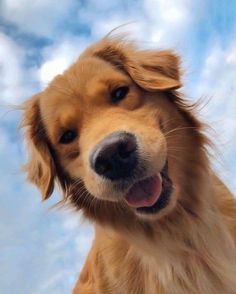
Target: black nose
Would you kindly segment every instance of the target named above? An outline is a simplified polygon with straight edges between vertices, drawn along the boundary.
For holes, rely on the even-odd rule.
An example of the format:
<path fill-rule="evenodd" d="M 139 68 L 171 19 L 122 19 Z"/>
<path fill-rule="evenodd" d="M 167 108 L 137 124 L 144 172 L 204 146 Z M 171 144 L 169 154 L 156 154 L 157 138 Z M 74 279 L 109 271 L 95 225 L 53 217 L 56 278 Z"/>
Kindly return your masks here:
<path fill-rule="evenodd" d="M 132 134 L 124 132 L 116 132 L 109 135 L 98 144 L 92 152 L 90 158 L 90 162 L 91 166 L 96 173 L 107 178 L 111 180 L 119 180 L 127 178 L 132 175 L 137 164 L 137 143 L 135 138 Z"/>

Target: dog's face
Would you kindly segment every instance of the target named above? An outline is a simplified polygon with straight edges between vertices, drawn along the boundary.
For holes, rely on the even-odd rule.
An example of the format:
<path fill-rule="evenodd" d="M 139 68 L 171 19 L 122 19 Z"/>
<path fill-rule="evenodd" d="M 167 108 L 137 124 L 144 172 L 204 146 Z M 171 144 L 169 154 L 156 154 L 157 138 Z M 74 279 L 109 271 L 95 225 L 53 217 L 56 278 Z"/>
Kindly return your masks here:
<path fill-rule="evenodd" d="M 74 65 L 61 75 L 56 77 L 47 88 L 26 103 L 24 125 L 28 127 L 27 137 L 30 144 L 31 156 L 26 167 L 29 179 L 40 188 L 44 198 L 48 198 L 52 193 L 55 179 L 59 182 L 64 192 L 77 207 L 83 210 L 88 217 L 106 222 L 113 221 L 114 223 L 156 220 L 172 212 L 179 201 L 184 201 L 182 191 L 186 189 L 189 173 L 194 173 L 191 169 L 191 163 L 197 155 L 192 153 L 193 148 L 201 145 L 199 133 L 194 131 L 199 127 L 192 114 L 185 109 L 174 90 L 180 87 L 178 58 L 169 51 L 140 51 L 120 41 L 105 39 L 86 50 Z"/>

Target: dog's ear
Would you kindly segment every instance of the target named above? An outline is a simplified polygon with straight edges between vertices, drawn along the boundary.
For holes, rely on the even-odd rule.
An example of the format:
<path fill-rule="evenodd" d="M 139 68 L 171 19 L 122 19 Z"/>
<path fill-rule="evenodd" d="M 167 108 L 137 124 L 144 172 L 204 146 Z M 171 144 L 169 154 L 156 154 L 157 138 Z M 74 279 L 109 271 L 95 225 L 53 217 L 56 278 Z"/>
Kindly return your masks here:
<path fill-rule="evenodd" d="M 173 90 L 181 87 L 180 74 L 180 64 L 179 57 L 171 51 L 140 50 L 138 50 L 134 44 L 117 39 L 109 38 L 105 38 L 105 39 L 86 50 L 82 56 L 91 55 L 101 58 L 113 64 L 113 65 L 129 74 L 130 76 L 139 86 L 148 91 L 160 91 Z"/>
<path fill-rule="evenodd" d="M 157 51 L 147 50 L 145 51 L 137 51 L 133 56 L 130 62 L 131 63 L 127 62 L 126 69 L 135 82 L 141 87 L 149 91 L 158 91 L 173 90 L 181 87 L 180 76 L 180 65 L 179 58 L 173 52 L 169 51 Z"/>
<path fill-rule="evenodd" d="M 22 121 L 20 126 L 27 129 L 25 134 L 29 153 L 28 163 L 24 166 L 24 170 L 27 174 L 27 179 L 34 184 L 40 189 L 42 196 L 43 200 L 49 198 L 52 193 L 54 188 L 55 170 L 54 160 L 50 151 L 50 148 L 40 114 L 39 103 L 40 94 L 37 94 L 29 100 L 23 104 L 23 110 L 24 112 Z"/>

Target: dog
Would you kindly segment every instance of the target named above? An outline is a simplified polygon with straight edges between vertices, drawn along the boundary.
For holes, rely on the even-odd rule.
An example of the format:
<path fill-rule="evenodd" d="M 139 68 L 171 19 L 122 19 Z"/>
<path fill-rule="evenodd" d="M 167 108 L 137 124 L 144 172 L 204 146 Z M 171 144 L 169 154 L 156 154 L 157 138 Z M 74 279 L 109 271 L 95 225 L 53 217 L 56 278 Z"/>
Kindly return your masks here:
<path fill-rule="evenodd" d="M 208 150 L 211 143 L 206 134 L 206 125 L 199 120 L 196 106 L 190 104 L 179 91 L 181 87 L 181 71 L 179 58 L 174 52 L 140 48 L 132 42 L 118 36 L 106 36 L 101 40 L 87 48 L 80 56 L 63 74 L 56 76 L 46 88 L 24 103 L 22 124 L 28 144 L 29 157 L 25 167 L 28 179 L 39 188 L 44 200 L 51 196 L 55 183 L 62 189 L 63 201 L 71 204 L 95 225 L 95 238 L 82 271 L 73 291 L 74 294 L 155 294 L 229 294 L 236 293 L 236 201 L 229 190 L 214 172 Z"/>

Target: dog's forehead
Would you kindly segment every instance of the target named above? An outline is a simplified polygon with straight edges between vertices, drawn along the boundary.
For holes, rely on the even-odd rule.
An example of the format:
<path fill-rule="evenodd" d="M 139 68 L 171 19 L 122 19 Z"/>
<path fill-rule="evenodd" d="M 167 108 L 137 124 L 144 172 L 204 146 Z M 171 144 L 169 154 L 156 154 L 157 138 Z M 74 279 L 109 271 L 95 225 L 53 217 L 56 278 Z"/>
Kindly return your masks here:
<path fill-rule="evenodd" d="M 48 95 L 49 100 L 58 100 L 68 102 L 68 99 L 75 100 L 75 99 L 81 103 L 89 101 L 91 99 L 93 100 L 98 95 L 103 92 L 107 90 L 107 88 L 117 84 L 129 82 L 129 77 L 119 69 L 110 63 L 99 58 L 93 57 L 84 57 L 80 58 L 61 75 L 56 77 L 50 84 L 46 91 Z"/>
<path fill-rule="evenodd" d="M 118 69 L 110 63 L 95 57 L 85 57 L 87 58 L 82 58 L 77 61 L 65 74 L 67 79 L 69 80 L 76 77 L 76 83 L 75 87 L 78 91 L 84 95 L 91 96 L 96 89 L 96 87 L 102 87 L 106 86 L 110 83 L 121 80 L 125 78 L 125 74 Z"/>
<path fill-rule="evenodd" d="M 82 57 L 78 59 L 78 60 L 68 71 L 69 75 L 70 74 L 70 70 L 75 71 L 76 71 L 79 78 L 80 83 L 86 83 L 91 79 L 95 77 L 99 77 L 100 76 L 104 74 L 102 73 L 107 73 L 114 72 L 115 70 L 113 66 L 109 63 L 99 58 L 95 57 Z"/>
<path fill-rule="evenodd" d="M 40 100 L 41 112 L 45 117 L 63 117 L 70 113 L 78 113 L 82 108 L 84 113 L 86 109 L 91 108 L 97 105 L 102 105 L 105 101 L 104 97 L 111 88 L 122 83 L 130 83 L 130 78 L 124 73 L 108 62 L 95 57 L 88 57 L 79 59 L 62 74 L 54 78 L 54 79 L 45 90 Z"/>

